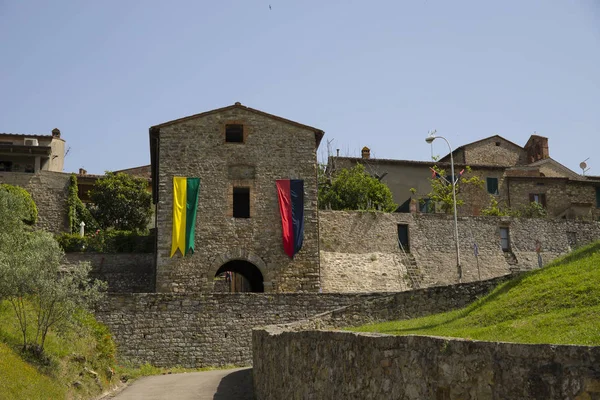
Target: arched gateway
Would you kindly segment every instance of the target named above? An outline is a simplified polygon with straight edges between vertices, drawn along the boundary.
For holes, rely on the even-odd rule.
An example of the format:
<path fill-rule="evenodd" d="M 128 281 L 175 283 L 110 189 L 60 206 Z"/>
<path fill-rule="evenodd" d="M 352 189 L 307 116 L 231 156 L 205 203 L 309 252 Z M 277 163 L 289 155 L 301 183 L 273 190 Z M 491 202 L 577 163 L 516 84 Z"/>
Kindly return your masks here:
<path fill-rule="evenodd" d="M 217 271 L 214 278 L 226 281 L 221 283 L 220 287 L 229 292 L 264 292 L 264 281 L 262 273 L 255 265 L 248 261 L 242 260 L 232 260 L 222 265 Z"/>

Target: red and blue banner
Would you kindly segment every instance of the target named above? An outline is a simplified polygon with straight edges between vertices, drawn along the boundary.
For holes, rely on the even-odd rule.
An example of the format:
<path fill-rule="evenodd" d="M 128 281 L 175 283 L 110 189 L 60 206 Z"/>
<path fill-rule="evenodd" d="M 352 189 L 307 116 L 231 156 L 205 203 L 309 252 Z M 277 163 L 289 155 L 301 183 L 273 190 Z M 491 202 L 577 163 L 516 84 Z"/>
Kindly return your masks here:
<path fill-rule="evenodd" d="M 291 258 L 300 251 L 303 242 L 304 224 L 304 195 L 303 180 L 288 179 L 286 180 L 277 180 L 276 182 L 281 216 L 284 251 Z"/>

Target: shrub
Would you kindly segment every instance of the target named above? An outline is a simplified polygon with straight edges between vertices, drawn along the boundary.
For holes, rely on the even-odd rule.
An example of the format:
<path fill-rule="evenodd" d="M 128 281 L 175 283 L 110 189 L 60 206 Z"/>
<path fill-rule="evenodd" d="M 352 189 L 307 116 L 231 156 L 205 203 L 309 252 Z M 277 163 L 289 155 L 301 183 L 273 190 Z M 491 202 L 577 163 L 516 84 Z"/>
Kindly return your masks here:
<path fill-rule="evenodd" d="M 135 232 L 114 230 L 102 231 L 99 230 L 82 238 L 77 234 L 71 234 L 65 233 L 57 236 L 57 240 L 65 252 L 89 252 L 112 253 L 152 253 L 154 246 L 154 235 L 141 235 Z"/>
<path fill-rule="evenodd" d="M 24 207 L 22 219 L 26 224 L 31 225 L 35 224 L 37 220 L 38 215 L 38 211 L 36 205 L 31 196 L 29 192 L 24 189 L 20 187 L 7 184 L 0 184 L 0 189 L 9 193 L 13 195 L 17 198 L 22 202 Z"/>

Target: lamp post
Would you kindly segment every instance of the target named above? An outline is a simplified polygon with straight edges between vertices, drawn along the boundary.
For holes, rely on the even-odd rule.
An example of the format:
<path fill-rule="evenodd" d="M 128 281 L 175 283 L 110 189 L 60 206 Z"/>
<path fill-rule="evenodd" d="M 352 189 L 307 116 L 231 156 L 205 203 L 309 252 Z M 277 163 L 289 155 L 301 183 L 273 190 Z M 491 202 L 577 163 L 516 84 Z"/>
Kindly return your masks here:
<path fill-rule="evenodd" d="M 450 153 L 451 165 L 451 179 L 453 199 L 454 219 L 454 230 L 456 253 L 456 261 L 458 276 L 458 280 L 460 284 L 462 281 L 462 270 L 460 260 L 459 240 L 458 235 L 457 213 L 456 194 L 456 189 L 455 184 L 456 182 L 454 170 L 454 166 L 452 150 L 451 146 L 447 139 L 441 136 L 435 134 L 437 131 L 432 131 L 425 140 L 427 143 L 431 144 L 434 140 L 439 138 L 444 140 L 447 144 L 449 148 Z"/>

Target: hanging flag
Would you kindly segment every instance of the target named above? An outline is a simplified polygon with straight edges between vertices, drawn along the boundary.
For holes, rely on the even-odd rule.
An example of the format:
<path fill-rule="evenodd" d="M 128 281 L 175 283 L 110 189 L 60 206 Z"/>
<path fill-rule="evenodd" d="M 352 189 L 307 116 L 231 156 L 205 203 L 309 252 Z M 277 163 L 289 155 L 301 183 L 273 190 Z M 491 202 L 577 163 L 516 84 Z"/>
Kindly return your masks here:
<path fill-rule="evenodd" d="M 173 212 L 171 257 L 175 254 L 178 248 L 183 256 L 194 252 L 195 226 L 197 211 L 198 196 L 200 185 L 200 178 L 173 177 Z"/>
<path fill-rule="evenodd" d="M 276 180 L 282 225 L 283 244 L 285 253 L 291 258 L 300 251 L 303 242 L 304 220 L 303 216 L 304 212 L 303 197 L 303 180 Z"/>

